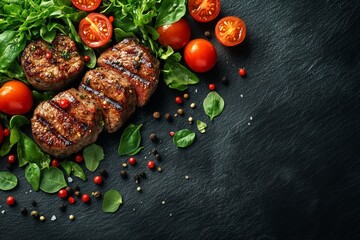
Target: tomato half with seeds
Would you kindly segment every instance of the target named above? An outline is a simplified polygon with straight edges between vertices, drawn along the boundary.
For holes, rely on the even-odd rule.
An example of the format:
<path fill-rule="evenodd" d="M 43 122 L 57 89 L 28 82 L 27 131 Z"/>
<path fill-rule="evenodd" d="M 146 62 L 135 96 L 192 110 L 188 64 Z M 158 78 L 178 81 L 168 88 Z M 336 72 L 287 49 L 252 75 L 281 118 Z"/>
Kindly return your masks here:
<path fill-rule="evenodd" d="M 165 47 L 170 46 L 173 50 L 178 50 L 184 47 L 189 41 L 191 37 L 191 31 L 189 23 L 183 18 L 178 21 L 171 24 L 161 26 L 156 29 L 159 35 L 159 37 L 157 40 L 161 45 Z"/>
<path fill-rule="evenodd" d="M 99 13 L 90 13 L 89 15 L 80 21 L 79 26 L 79 35 L 84 43 L 88 46 L 92 48 L 97 48 L 101 47 L 105 45 L 109 42 L 112 37 L 113 29 L 112 24 L 108 18 L 104 15 Z"/>
<path fill-rule="evenodd" d="M 30 111 L 33 105 L 33 100 L 32 93 L 28 86 L 24 83 L 20 81 L 16 80 L 10 80 L 3 85 L 0 89 L 0 112 L 10 115 L 24 114 Z"/>
<path fill-rule="evenodd" d="M 206 72 L 213 68 L 216 63 L 217 59 L 217 54 L 216 50 L 214 46 L 210 41 L 204 39 L 198 38 L 200 39 L 194 39 L 192 40 L 185 46 L 184 51 L 184 59 L 189 68 L 196 72 L 203 73 L 201 72 Z"/>
<path fill-rule="evenodd" d="M 246 34 L 246 28 L 245 24 L 243 20 L 237 17 L 233 16 L 228 16 L 219 20 L 215 28 L 215 33 L 216 37 L 220 43 L 226 46 L 234 46 L 239 44 L 242 43 L 245 38 Z"/>
<path fill-rule="evenodd" d="M 209 22 L 213 20 L 219 15 L 221 7 L 220 0 L 189 0 L 188 3 L 188 9 L 190 14 L 196 21 L 203 22 Z"/>
<path fill-rule="evenodd" d="M 73 5 L 80 10 L 85 11 L 92 11 L 99 7 L 100 3 L 101 5 L 101 0 L 71 0 Z"/>

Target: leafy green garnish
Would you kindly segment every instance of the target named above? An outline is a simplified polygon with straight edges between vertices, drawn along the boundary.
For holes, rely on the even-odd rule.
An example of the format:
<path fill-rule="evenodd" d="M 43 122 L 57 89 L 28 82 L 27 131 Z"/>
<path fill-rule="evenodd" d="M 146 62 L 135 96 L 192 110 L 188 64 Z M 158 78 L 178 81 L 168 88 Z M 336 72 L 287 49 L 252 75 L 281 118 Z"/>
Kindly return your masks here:
<path fill-rule="evenodd" d="M 201 121 L 202 120 L 198 120 L 196 121 L 197 127 L 200 133 L 204 133 L 206 132 L 207 124 Z"/>
<path fill-rule="evenodd" d="M 173 138 L 173 141 L 176 146 L 182 148 L 186 148 L 192 145 L 195 140 L 196 134 L 191 130 L 187 129 L 183 129 L 176 132 Z"/>
<path fill-rule="evenodd" d="M 0 171 L 0 190 L 10 190 L 16 187 L 18 182 L 17 177 L 13 174 L 9 172 L 2 171 L 1 173 Z"/>
<path fill-rule="evenodd" d="M 111 189 L 105 193 L 102 205 L 102 210 L 107 213 L 111 213 L 116 212 L 122 203 L 122 197 L 118 191 Z"/>
<path fill-rule="evenodd" d="M 72 175 L 71 174 L 79 178 L 84 181 L 86 181 L 87 178 L 86 175 L 80 165 L 72 161 L 63 161 L 60 163 L 63 168 L 68 176 Z"/>
<path fill-rule="evenodd" d="M 41 170 L 41 174 L 40 189 L 45 192 L 48 193 L 54 193 L 63 188 L 67 186 L 67 184 L 65 180 L 64 175 L 62 171 L 55 167 L 51 167 Z"/>
<path fill-rule="evenodd" d="M 120 141 L 120 143 L 118 149 L 118 153 L 120 156 L 125 155 L 132 156 L 130 155 L 135 155 L 141 151 L 144 148 L 140 146 L 141 142 L 141 136 L 140 129 L 142 126 L 142 124 L 139 125 L 129 124 L 122 134 Z"/>
<path fill-rule="evenodd" d="M 27 180 L 27 181 L 32 187 L 35 191 L 38 191 L 40 185 L 40 181 L 41 171 L 38 165 L 34 163 L 31 163 L 26 167 L 25 172 L 25 176 Z"/>
<path fill-rule="evenodd" d="M 222 112 L 224 108 L 225 104 L 224 100 L 223 99 L 217 92 L 213 91 L 211 91 L 204 100 L 203 102 L 203 106 L 205 113 L 209 116 L 211 121 L 213 121 L 214 117 L 219 116 Z"/>
<path fill-rule="evenodd" d="M 105 155 L 101 146 L 94 144 L 92 144 L 88 146 L 83 150 L 83 155 L 86 167 L 87 167 L 87 169 L 93 172 L 97 169 L 101 161 L 104 159 Z"/>

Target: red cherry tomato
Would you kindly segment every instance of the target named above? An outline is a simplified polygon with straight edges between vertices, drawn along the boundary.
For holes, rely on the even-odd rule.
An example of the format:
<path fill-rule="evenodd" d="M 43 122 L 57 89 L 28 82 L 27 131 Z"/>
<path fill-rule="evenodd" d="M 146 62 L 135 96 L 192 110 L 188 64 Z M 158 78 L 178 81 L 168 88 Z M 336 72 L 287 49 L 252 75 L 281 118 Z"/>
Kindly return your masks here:
<path fill-rule="evenodd" d="M 223 18 L 218 21 L 215 27 L 215 33 L 216 37 L 220 43 L 226 46 L 234 46 L 240 44 L 245 39 L 246 33 L 246 28 L 245 24 L 242 19 L 239 18 L 234 16 L 228 16 Z"/>
<path fill-rule="evenodd" d="M 17 115 L 17 114 L 21 115 L 26 113 L 30 111 L 33 105 L 32 93 L 28 86 L 24 83 L 20 81 L 16 80 L 12 80 L 5 83 L 0 89 L 0 111 L 6 114 L 11 115 Z"/>
<path fill-rule="evenodd" d="M 0 145 L 2 142 L 5 134 L 4 133 L 4 129 L 3 131 L 1 124 L 0 127 Z"/>
<path fill-rule="evenodd" d="M 92 48 L 98 48 L 103 46 L 107 44 L 110 40 L 112 36 L 113 29 L 112 24 L 108 18 L 104 15 L 99 13 L 90 13 L 89 15 L 81 20 L 79 24 L 79 35 L 84 43 L 88 46 Z"/>
<path fill-rule="evenodd" d="M 196 72 L 206 72 L 213 68 L 216 63 L 217 57 L 217 53 L 215 48 L 212 43 L 207 40 L 203 39 L 194 39 L 189 42 L 186 46 L 184 50 L 184 59 L 187 64 L 190 68 L 191 69 Z"/>
<path fill-rule="evenodd" d="M 211 21 L 217 17 L 219 15 L 221 7 L 220 0 L 189 0 L 188 3 L 188 9 L 190 14 L 196 21 L 203 22 L 207 22 Z"/>
<path fill-rule="evenodd" d="M 85 11 L 92 11 L 99 7 L 101 0 L 88 0 L 84 1 L 78 0 L 71 0 L 74 6 L 80 10 Z"/>
<path fill-rule="evenodd" d="M 171 24 L 161 26 L 156 29 L 159 35 L 158 41 L 161 45 L 166 47 L 169 46 L 174 50 L 178 50 L 184 47 L 189 41 L 191 37 L 191 33 L 190 26 L 187 21 L 183 18 L 178 21 Z"/>
<path fill-rule="evenodd" d="M 68 194 L 68 192 L 64 189 L 60 189 L 58 192 L 58 197 L 63 199 L 67 198 Z"/>
<path fill-rule="evenodd" d="M 99 185 L 103 183 L 103 180 L 101 176 L 95 176 L 93 180 L 96 185 Z"/>
<path fill-rule="evenodd" d="M 16 203 L 16 199 L 12 196 L 8 196 L 6 199 L 6 203 L 10 206 L 14 205 Z"/>

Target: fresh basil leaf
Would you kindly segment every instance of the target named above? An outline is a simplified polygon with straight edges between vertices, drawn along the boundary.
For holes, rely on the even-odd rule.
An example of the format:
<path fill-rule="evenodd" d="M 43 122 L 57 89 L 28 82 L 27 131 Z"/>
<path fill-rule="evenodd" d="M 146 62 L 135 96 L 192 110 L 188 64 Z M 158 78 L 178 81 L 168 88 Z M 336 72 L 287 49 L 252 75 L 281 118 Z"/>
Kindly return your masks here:
<path fill-rule="evenodd" d="M 177 131 L 173 137 L 173 141 L 176 146 L 182 148 L 186 148 L 192 145 L 195 140 L 196 136 L 196 134 L 191 130 L 187 129 L 183 129 L 178 131 Z"/>
<path fill-rule="evenodd" d="M 200 133 L 204 133 L 206 132 L 207 124 L 201 121 L 202 120 L 198 120 L 196 121 L 197 127 Z"/>
<path fill-rule="evenodd" d="M 189 86 L 187 85 L 196 84 L 199 82 L 199 78 L 193 73 L 185 67 L 179 63 L 169 59 L 165 61 L 165 63 L 164 68 L 162 72 L 163 72 L 164 82 L 171 88 L 183 91 Z"/>
<path fill-rule="evenodd" d="M 122 203 L 122 197 L 118 191 L 111 189 L 105 193 L 102 205 L 102 210 L 107 213 L 112 213 L 116 212 Z"/>
<path fill-rule="evenodd" d="M 125 155 L 132 156 L 130 155 L 135 155 L 143 149 L 143 147 L 140 147 L 141 141 L 141 136 L 140 129 L 142 126 L 142 124 L 139 125 L 129 124 L 125 130 L 123 131 L 118 149 L 118 153 L 120 156 Z"/>
<path fill-rule="evenodd" d="M 211 121 L 213 121 L 214 117 L 219 116 L 222 112 L 224 108 L 225 104 L 225 103 L 222 97 L 215 91 L 211 91 L 204 100 L 203 102 L 203 106 L 205 113 L 209 116 Z"/>
<path fill-rule="evenodd" d="M 104 159 L 105 155 L 101 146 L 94 144 L 92 144 L 88 146 L 83 150 L 83 155 L 85 163 L 86 166 L 88 170 L 94 172 L 98 167 L 101 161 Z"/>
<path fill-rule="evenodd" d="M 18 182 L 18 181 L 17 177 L 13 174 L 9 172 L 2 171 L 1 173 L 0 171 L 0 190 L 4 190 L 5 191 L 10 190 L 16 187 Z"/>
<path fill-rule="evenodd" d="M 161 1 L 161 3 L 160 7 L 158 11 L 158 14 L 156 18 L 156 22 L 155 26 L 156 28 L 160 26 L 167 25 L 176 22 L 182 18 L 185 15 L 186 11 L 186 1 L 184 0 L 175 0 L 171 1 Z"/>
<path fill-rule="evenodd" d="M 79 178 L 84 181 L 86 181 L 87 178 L 83 170 L 80 165 L 74 162 L 70 161 L 62 161 L 60 164 L 64 169 L 67 175 L 70 176 L 71 174 Z"/>
<path fill-rule="evenodd" d="M 40 184 L 40 177 L 41 173 L 40 169 L 38 165 L 34 163 L 31 163 L 26 167 L 25 172 L 25 176 L 27 180 L 27 181 L 32 187 L 35 191 L 38 191 Z"/>
<path fill-rule="evenodd" d="M 48 193 L 54 193 L 67 186 L 67 184 L 65 180 L 64 175 L 62 171 L 55 167 L 50 167 L 41 170 L 41 174 L 40 189 L 45 192 Z"/>

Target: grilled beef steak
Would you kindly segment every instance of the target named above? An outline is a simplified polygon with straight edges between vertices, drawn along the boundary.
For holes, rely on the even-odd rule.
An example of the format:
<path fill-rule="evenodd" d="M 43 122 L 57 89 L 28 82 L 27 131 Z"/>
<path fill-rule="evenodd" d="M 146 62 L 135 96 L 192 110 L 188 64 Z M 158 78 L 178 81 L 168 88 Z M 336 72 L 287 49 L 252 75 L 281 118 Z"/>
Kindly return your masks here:
<path fill-rule="evenodd" d="M 68 156 L 81 150 L 86 146 L 95 142 L 103 128 L 103 124 L 101 112 L 96 103 L 90 95 L 84 94 L 73 88 L 56 95 L 53 99 L 40 103 L 34 111 L 34 115 L 31 120 L 32 128 L 32 134 L 36 142 L 42 150 L 56 157 L 61 157 Z"/>
<path fill-rule="evenodd" d="M 151 55 L 149 49 L 142 45 L 132 38 L 126 38 L 111 48 L 103 52 L 98 59 L 98 65 L 104 67 L 109 67 L 115 70 L 128 79 L 129 82 L 134 86 L 137 97 L 137 105 L 142 106 L 146 104 L 157 86 L 160 72 L 159 67 L 159 61 Z"/>
<path fill-rule="evenodd" d="M 62 90 L 72 82 L 82 71 L 84 66 L 84 62 L 77 50 L 75 43 L 68 37 L 64 35 L 58 35 L 51 44 L 46 42 L 43 40 L 32 42 L 25 48 L 21 58 L 21 65 L 30 84 L 36 89 L 50 91 L 58 91 Z"/>
<path fill-rule="evenodd" d="M 117 131 L 131 115 L 136 110 L 136 95 L 133 87 L 124 76 L 113 70 L 107 68 L 99 67 L 87 72 L 83 78 L 82 82 L 80 83 L 79 90 L 85 94 L 90 94 L 96 100 L 102 111 L 105 124 L 105 129 L 110 133 Z"/>

